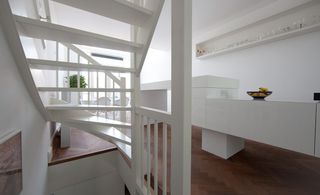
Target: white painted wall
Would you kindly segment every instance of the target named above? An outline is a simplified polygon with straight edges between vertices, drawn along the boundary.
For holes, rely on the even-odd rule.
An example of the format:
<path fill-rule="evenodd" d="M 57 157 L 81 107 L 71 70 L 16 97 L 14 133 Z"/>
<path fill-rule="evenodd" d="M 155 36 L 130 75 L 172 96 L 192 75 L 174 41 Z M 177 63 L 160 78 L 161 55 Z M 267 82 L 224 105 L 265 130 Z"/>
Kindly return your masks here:
<path fill-rule="evenodd" d="M 166 80 L 171 80 L 171 52 L 162 50 L 154 49 L 150 48 L 147 54 L 146 58 L 141 74 L 141 83 L 147 83 Z"/>
<path fill-rule="evenodd" d="M 152 39 L 151 45 L 147 54 L 146 58 L 141 74 L 141 83 L 147 83 L 166 80 L 171 80 L 171 1 L 166 0 L 161 13 L 159 19 L 154 35 Z"/>
<path fill-rule="evenodd" d="M 91 157 L 85 158 L 78 160 L 60 164 L 49 167 L 48 172 L 48 187 L 50 194 L 59 195 L 103 195 L 107 194 L 114 195 L 120 195 L 124 194 L 124 184 L 117 170 L 118 160 L 118 151 L 114 151 L 108 153 L 97 155 Z"/>
<path fill-rule="evenodd" d="M 294 101 L 309 102 L 313 100 L 313 92 L 320 91 L 320 57 L 319 53 L 320 49 L 320 31 L 300 36 L 252 48 L 238 51 L 228 54 L 201 60 L 193 59 L 193 76 L 212 74 L 211 75 L 240 79 L 239 99 L 251 99 L 245 92 L 249 90 L 255 90 L 262 86 L 267 87 L 274 92 L 267 100 Z"/>
<path fill-rule="evenodd" d="M 22 155 L 23 177 L 23 190 L 21 195 L 42 195 L 46 194 L 47 172 L 47 155 L 49 140 L 49 135 L 50 131 L 48 122 L 47 124 L 36 109 L 28 93 L 20 76 L 16 65 L 10 51 L 2 30 L 0 25 L 0 88 L 1 92 L 0 99 L 0 134 L 11 130 L 18 129 L 22 129 Z"/>

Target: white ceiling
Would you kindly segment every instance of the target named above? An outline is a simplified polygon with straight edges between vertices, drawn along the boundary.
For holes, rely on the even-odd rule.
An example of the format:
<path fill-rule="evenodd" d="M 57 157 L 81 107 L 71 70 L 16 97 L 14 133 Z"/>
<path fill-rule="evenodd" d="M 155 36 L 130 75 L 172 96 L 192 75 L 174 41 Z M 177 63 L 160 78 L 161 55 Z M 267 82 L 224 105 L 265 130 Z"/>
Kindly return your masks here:
<path fill-rule="evenodd" d="M 193 37 L 199 36 L 203 33 L 210 31 L 247 14 L 270 4 L 281 0 L 193 0 Z M 51 1 L 51 12 L 55 21 L 61 24 L 76 28 L 123 39 L 129 40 L 130 36 L 130 26 L 127 24 L 112 20 L 99 15 L 94 14 Z M 166 0 L 151 45 L 153 49 L 170 50 L 171 38 L 171 0 Z M 13 5 L 21 0 L 10 0 Z M 97 0 L 91 0 L 93 4 Z M 290 0 L 294 2 L 299 0 Z M 20 8 L 16 6 L 18 10 Z"/>
<path fill-rule="evenodd" d="M 193 0 L 193 32 L 194 34 L 203 32 L 209 29 L 223 25 L 225 23 L 247 14 L 252 11 L 260 8 L 277 0 Z"/>
<path fill-rule="evenodd" d="M 276 1 L 277 0 L 193 0 L 193 35 L 196 36 L 211 29 L 221 25 L 234 19 L 242 16 L 254 10 Z M 51 5 L 56 22 L 60 24 L 101 34 L 129 40 L 130 36 L 129 25 L 109 19 L 104 17 L 51 1 Z M 155 49 L 166 50 L 170 50 L 171 46 L 171 0 L 166 0 L 151 44 L 151 47 Z"/>
<path fill-rule="evenodd" d="M 229 22 L 238 17 L 240 17 L 256 9 L 260 8 L 276 1 L 277 0 L 192 0 L 193 16 L 193 36 L 196 36 L 223 24 Z M 170 42 L 171 32 L 171 0 L 166 0 L 161 14 L 159 20 L 152 42 L 151 47 L 156 49 L 167 50 L 171 48 Z"/>

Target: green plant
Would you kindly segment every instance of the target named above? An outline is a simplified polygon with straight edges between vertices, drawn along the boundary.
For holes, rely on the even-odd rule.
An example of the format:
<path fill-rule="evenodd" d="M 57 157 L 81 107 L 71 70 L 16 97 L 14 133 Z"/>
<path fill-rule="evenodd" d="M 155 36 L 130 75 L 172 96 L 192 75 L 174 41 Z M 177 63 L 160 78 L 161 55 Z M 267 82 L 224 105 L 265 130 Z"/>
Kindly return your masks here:
<path fill-rule="evenodd" d="M 77 88 L 78 86 L 78 75 L 72 75 L 70 76 L 69 77 L 69 84 L 70 88 Z M 86 88 L 87 84 L 85 80 L 85 77 L 81 75 L 80 76 L 80 88 Z"/>

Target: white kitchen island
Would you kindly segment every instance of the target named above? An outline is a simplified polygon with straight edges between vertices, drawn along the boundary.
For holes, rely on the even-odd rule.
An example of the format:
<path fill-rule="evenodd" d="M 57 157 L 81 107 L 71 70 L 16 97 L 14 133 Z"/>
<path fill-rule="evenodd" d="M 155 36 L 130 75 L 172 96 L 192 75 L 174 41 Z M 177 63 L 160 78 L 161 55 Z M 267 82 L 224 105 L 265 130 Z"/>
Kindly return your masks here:
<path fill-rule="evenodd" d="M 320 104 L 316 102 L 290 102 L 270 101 L 248 100 L 239 100 L 237 97 L 239 82 L 233 79 L 211 76 L 203 76 L 199 77 L 194 77 L 192 81 L 192 124 L 202 128 L 202 149 L 221 157 L 227 159 L 243 149 L 244 149 L 244 140 L 247 139 L 290 150 L 314 156 L 320 157 L 320 118 Z M 170 81 L 163 81 L 154 83 L 141 85 L 142 93 L 142 100 L 150 107 L 161 109 L 170 108 Z M 156 98 L 165 99 L 161 101 Z"/>
<path fill-rule="evenodd" d="M 224 158 L 228 158 L 244 148 L 243 139 L 247 139 L 298 152 L 319 157 L 319 140 L 315 139 L 319 137 L 319 116 L 317 113 L 317 108 L 320 104 L 314 103 L 265 101 L 249 100 L 231 100 L 207 98 L 205 108 L 201 113 L 204 120 L 199 126 L 203 128 L 202 141 L 203 149 Z"/>

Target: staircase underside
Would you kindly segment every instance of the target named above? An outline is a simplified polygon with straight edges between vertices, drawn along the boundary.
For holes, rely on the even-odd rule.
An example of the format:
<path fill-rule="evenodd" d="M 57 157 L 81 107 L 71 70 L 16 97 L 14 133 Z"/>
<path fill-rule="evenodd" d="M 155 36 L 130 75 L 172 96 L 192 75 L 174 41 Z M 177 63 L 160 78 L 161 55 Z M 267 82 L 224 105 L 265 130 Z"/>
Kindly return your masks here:
<path fill-rule="evenodd" d="M 14 16 L 17 26 L 20 35 L 33 38 L 40 39 L 62 42 L 63 43 L 67 43 L 83 45 L 91 46 L 124 51 L 131 52 L 139 52 L 143 45 L 136 43 L 111 37 L 106 36 L 72 28 L 60 25 L 41 21 L 20 16 Z"/>
<path fill-rule="evenodd" d="M 30 64 L 30 68 L 34 69 L 45 70 L 56 70 L 77 71 L 94 71 L 103 72 L 107 71 L 114 72 L 127 73 L 125 72 L 133 73 L 135 69 L 131 68 L 116 67 L 112 66 L 95 64 L 85 64 L 68 62 L 54 61 L 49 60 L 31 59 L 27 59 L 28 63 Z"/>
<path fill-rule="evenodd" d="M 152 11 L 136 5 L 128 1 L 124 0 L 102 0 L 98 3 L 93 3 L 87 0 L 54 0 L 55 1 L 67 5 L 83 10 L 90 12 L 113 19 L 119 21 L 134 25 L 140 26 L 144 26 L 148 21 L 152 15 Z"/>

